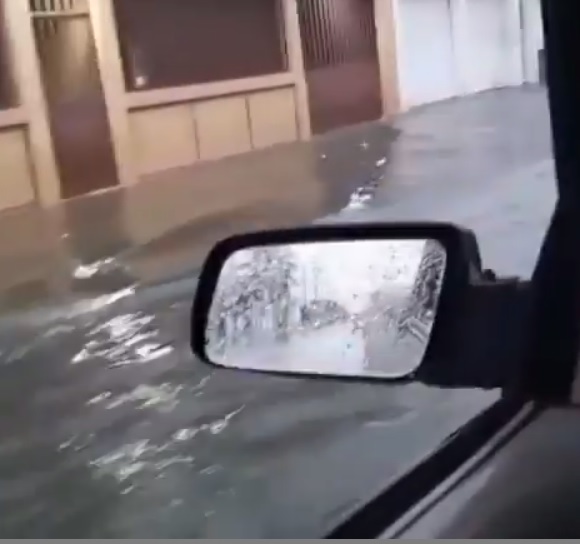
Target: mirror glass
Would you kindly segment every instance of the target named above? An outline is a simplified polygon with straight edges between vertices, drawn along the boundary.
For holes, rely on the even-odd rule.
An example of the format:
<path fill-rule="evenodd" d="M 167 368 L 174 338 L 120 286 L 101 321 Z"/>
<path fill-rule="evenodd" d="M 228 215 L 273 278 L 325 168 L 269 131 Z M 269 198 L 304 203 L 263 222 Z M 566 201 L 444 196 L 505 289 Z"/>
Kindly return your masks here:
<path fill-rule="evenodd" d="M 400 378 L 412 373 L 422 362 L 433 325 L 446 265 L 446 251 L 439 242 L 432 240 L 365 240 L 357 241 L 300 243 L 292 245 L 245 248 L 231 255 L 222 269 L 211 306 L 206 333 L 206 354 L 211 361 L 221 366 L 268 371 L 348 376 Z"/>

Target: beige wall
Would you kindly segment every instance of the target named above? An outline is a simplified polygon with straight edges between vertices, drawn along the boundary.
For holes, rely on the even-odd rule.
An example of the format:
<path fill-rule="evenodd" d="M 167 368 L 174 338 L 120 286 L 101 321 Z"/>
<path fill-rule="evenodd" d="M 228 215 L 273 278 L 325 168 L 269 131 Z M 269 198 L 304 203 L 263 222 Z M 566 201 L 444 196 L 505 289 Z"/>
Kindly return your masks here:
<path fill-rule="evenodd" d="M 172 104 L 164 104 L 131 110 L 129 114 L 133 153 L 139 175 L 149 174 L 175 167 L 190 165 L 200 160 L 212 160 L 264 148 L 281 143 L 296 141 L 299 136 L 295 91 L 293 87 L 268 89 Z"/>
<path fill-rule="evenodd" d="M 29 136 L 27 126 L 13 126 L 11 127 L 0 128 L 0 171 L 2 175 L 0 179 L 0 209 L 7 209 L 28 204 L 35 200 L 35 195 L 33 171 L 33 159 L 30 152 Z"/>

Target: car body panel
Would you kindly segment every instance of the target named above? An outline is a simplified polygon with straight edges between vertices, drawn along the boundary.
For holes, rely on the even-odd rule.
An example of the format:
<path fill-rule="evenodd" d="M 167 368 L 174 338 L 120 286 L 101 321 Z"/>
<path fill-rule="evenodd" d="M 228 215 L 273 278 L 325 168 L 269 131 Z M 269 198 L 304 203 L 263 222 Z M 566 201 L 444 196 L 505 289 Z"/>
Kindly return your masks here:
<path fill-rule="evenodd" d="M 580 473 L 577 468 L 580 457 L 580 412 L 575 408 L 555 408 L 546 410 L 514 436 L 505 446 L 466 477 L 412 525 L 398 536 L 405 539 L 460 538 L 576 538 L 580 533 L 580 519 L 578 515 L 578 504 L 580 500 Z"/>

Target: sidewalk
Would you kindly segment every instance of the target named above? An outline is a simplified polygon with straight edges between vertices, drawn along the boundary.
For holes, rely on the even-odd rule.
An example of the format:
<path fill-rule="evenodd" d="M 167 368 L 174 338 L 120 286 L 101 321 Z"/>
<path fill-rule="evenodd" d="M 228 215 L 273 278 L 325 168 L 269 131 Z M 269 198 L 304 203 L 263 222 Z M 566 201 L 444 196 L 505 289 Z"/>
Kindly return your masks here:
<path fill-rule="evenodd" d="M 1 308 L 8 309 L 56 297 L 83 296 L 114 291 L 128 285 L 152 281 L 198 267 L 212 245 L 220 238 L 243 231 L 308 223 L 344 209 L 360 209 L 372 219 L 397 219 L 396 209 L 403 213 L 418 197 L 427 207 L 443 209 L 449 201 L 497 198 L 499 187 L 489 191 L 502 177 L 552 157 L 545 93 L 542 89 L 527 87 L 494 91 L 419 108 L 400 118 L 395 129 L 378 122 L 338 131 L 306 143 L 286 145 L 259 152 L 164 173 L 130 188 L 77 199 L 48 212 L 30 208 L 0 215 L 0 284 Z M 342 213 L 339 220 L 350 215 Z"/>

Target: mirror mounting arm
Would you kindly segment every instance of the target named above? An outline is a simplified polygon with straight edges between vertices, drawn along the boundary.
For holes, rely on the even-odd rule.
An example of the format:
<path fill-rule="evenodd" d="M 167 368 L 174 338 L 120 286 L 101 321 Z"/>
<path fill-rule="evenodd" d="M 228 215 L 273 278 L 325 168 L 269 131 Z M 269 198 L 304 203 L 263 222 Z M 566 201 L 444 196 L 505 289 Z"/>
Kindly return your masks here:
<path fill-rule="evenodd" d="M 454 322 L 454 326 L 441 340 L 441 345 L 434 350 L 433 357 L 428 356 L 419 370 L 417 377 L 426 384 L 444 387 L 464 388 L 502 389 L 507 393 L 519 393 L 522 386 L 521 373 L 530 302 L 531 285 L 529 281 L 522 281 L 516 278 L 504 278 L 494 279 L 488 275 L 482 275 L 482 279 L 470 283 L 463 298 L 462 308 Z"/>

